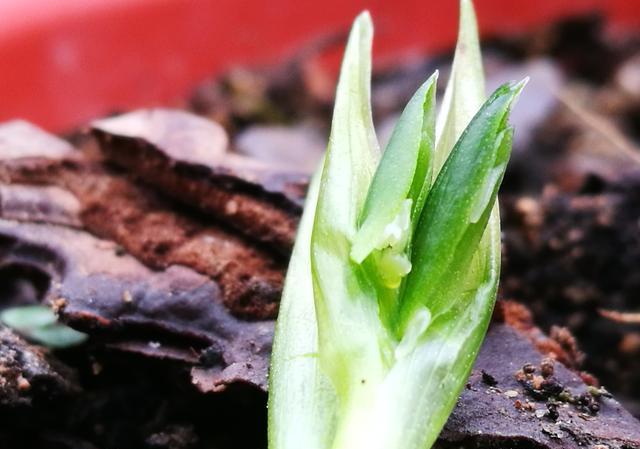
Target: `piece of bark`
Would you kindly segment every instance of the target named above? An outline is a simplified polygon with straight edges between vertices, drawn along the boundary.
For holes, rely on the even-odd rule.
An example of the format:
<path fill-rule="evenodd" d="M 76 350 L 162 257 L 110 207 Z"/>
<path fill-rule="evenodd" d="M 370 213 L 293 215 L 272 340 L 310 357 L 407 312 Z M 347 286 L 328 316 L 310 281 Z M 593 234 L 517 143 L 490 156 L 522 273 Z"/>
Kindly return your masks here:
<path fill-rule="evenodd" d="M 34 399 L 57 397 L 78 393 L 80 389 L 75 374 L 72 369 L 51 357 L 45 349 L 28 343 L 5 326 L 0 325 L 0 406 L 8 406 L 12 407 L 30 405 Z"/>
<path fill-rule="evenodd" d="M 326 139 L 325 132 L 320 128 L 307 124 L 298 125 L 257 125 L 249 126 L 238 134 L 234 140 L 234 147 L 238 153 L 269 164 L 277 164 L 281 167 L 311 175 L 317 168 L 326 149 Z"/>
<path fill-rule="evenodd" d="M 226 135 L 220 126 L 213 122 L 184 112 L 163 109 L 137 111 L 113 118 L 96 121 L 92 125 L 92 131 L 106 157 L 121 166 L 136 178 L 152 185 L 167 195 L 216 217 L 248 236 L 267 244 L 284 254 L 288 254 L 293 244 L 307 178 L 305 175 L 284 172 L 282 167 L 271 165 L 228 151 Z"/>
<path fill-rule="evenodd" d="M 559 390 L 555 395 L 545 395 L 532 390 L 526 380 L 522 380 L 520 371 L 526 365 L 532 365 L 540 378 L 540 366 L 547 355 L 540 352 L 527 337 L 506 324 L 493 323 L 488 333 L 468 382 L 440 437 L 439 448 L 504 448 L 521 447 L 541 449 L 560 449 L 606 447 L 611 449 L 640 448 L 640 423 L 627 412 L 614 399 L 603 396 L 596 398 L 589 393 L 591 389 L 582 381 L 581 377 L 558 362 L 554 365 L 552 377 L 547 378 L 548 384 Z M 564 396 L 597 404 L 598 412 L 592 412 L 580 405 L 561 401 Z M 496 382 L 490 385 L 485 381 L 488 375 Z"/>
<path fill-rule="evenodd" d="M 0 156 L 4 159 L 39 157 L 57 159 L 64 157 L 71 156 L 74 152 L 74 148 L 67 142 L 52 135 L 29 123 L 21 120 L 14 120 L 0 124 Z"/>
<path fill-rule="evenodd" d="M 26 158 L 15 152 L 5 158 L 0 155 L 0 179 L 9 183 L 0 187 L 0 217 L 10 219 L 1 221 L 2 269 L 20 270 L 37 276 L 38 284 L 51 282 L 47 297 L 69 324 L 101 338 L 108 347 L 153 357 L 174 360 L 201 368 L 193 374 L 201 389 L 221 391 L 230 383 L 245 383 L 265 388 L 267 363 L 263 352 L 269 353 L 273 322 L 254 321 L 274 315 L 279 298 L 284 266 L 271 255 L 227 231 L 167 202 L 149 189 L 135 185 L 129 179 L 77 154 L 67 157 L 47 157 L 46 147 L 37 147 L 38 139 L 33 139 L 35 149 Z M 250 322 L 232 315 L 249 318 Z"/>
<path fill-rule="evenodd" d="M 233 317 L 224 306 L 219 288 L 215 282 L 184 266 L 172 265 L 160 271 L 152 271 L 130 256 L 119 252 L 118 246 L 112 242 L 101 240 L 85 232 L 56 225 L 24 223 L 0 220 L 0 267 L 7 265 L 25 265 L 46 273 L 52 281 L 45 299 L 57 310 L 62 320 L 73 327 L 103 339 L 110 347 L 157 358 L 167 359 L 207 366 L 212 390 L 222 390 L 228 383 L 241 382 L 265 388 L 268 356 L 273 329 L 272 321 L 247 322 Z M 214 347 L 218 357 L 210 355 Z"/>
<path fill-rule="evenodd" d="M 80 217 L 81 206 L 76 197 L 66 190 L 54 186 L 46 187 L 35 187 L 24 185 L 20 186 L 0 185 L 0 214 L 4 219 L 21 221 L 42 222 L 78 227 L 82 224 Z"/>
<path fill-rule="evenodd" d="M 77 225 L 79 220 L 84 228 L 98 236 L 111 240 L 152 268 L 161 269 L 173 265 L 184 265 L 213 278 L 220 287 L 225 305 L 236 315 L 254 319 L 263 319 L 275 316 L 283 282 L 283 262 L 279 258 L 202 217 L 182 210 L 144 186 L 136 185 L 124 175 L 111 171 L 99 164 L 79 158 L 69 159 L 27 158 L 5 159 L 0 154 L 0 180 L 9 183 L 1 192 L 5 203 L 12 203 L 12 207 L 3 209 L 3 218 L 18 219 L 29 208 L 48 214 L 46 222 Z M 66 190 L 64 194 L 59 190 L 40 190 L 40 195 L 15 185 L 26 184 L 53 186 Z M 78 203 L 80 208 L 77 221 L 71 224 L 69 217 L 61 217 L 61 208 L 66 207 L 72 215 Z M 55 195 L 58 210 L 45 210 L 41 203 L 48 202 L 47 195 Z M 44 217 L 31 215 L 31 221 L 42 221 Z M 60 204 L 63 196 L 67 196 L 66 205 Z M 26 201 L 21 205 L 17 205 L 21 196 Z M 72 193 L 77 202 L 71 199 L 68 192 Z"/>

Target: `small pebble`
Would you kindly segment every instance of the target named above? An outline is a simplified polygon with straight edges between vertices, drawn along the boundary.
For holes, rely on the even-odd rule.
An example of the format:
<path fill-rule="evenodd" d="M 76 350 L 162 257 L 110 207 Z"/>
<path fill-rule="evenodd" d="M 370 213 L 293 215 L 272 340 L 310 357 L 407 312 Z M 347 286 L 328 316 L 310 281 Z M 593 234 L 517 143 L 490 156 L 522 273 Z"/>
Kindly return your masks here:
<path fill-rule="evenodd" d="M 133 300 L 133 298 L 131 293 L 129 290 L 125 290 L 123 293 L 122 298 L 123 302 L 127 303 L 131 303 Z"/>
<path fill-rule="evenodd" d="M 233 200 L 231 200 L 226 203 L 225 208 L 225 213 L 229 215 L 233 215 L 237 213 L 239 209 L 239 206 L 237 202 Z"/>
<path fill-rule="evenodd" d="M 508 390 L 504 393 L 506 397 L 513 398 L 514 398 L 518 396 L 520 394 L 515 390 Z"/>
<path fill-rule="evenodd" d="M 534 404 L 533 404 L 527 400 L 527 402 L 526 400 L 523 406 L 523 409 L 529 411 L 534 411 L 535 409 L 535 408 Z"/>
<path fill-rule="evenodd" d="M 93 362 L 91 366 L 92 370 L 92 373 L 95 375 L 99 375 L 102 371 L 103 367 L 102 366 L 99 362 Z"/>
<path fill-rule="evenodd" d="M 576 401 L 574 397 L 571 393 L 570 391 L 565 389 L 558 395 L 558 399 L 564 402 L 570 403 L 574 403 Z"/>
<path fill-rule="evenodd" d="M 542 360 L 540 367 L 542 376 L 546 378 L 552 376 L 554 373 L 554 362 L 551 358 L 546 358 Z"/>
<path fill-rule="evenodd" d="M 554 421 L 555 421 L 559 418 L 559 414 L 557 410 L 557 408 L 555 404 L 551 403 L 547 404 L 547 411 L 545 415 L 545 416 Z"/>
<path fill-rule="evenodd" d="M 29 390 L 31 386 L 29 381 L 21 375 L 17 378 L 17 386 L 20 391 L 24 391 Z"/>

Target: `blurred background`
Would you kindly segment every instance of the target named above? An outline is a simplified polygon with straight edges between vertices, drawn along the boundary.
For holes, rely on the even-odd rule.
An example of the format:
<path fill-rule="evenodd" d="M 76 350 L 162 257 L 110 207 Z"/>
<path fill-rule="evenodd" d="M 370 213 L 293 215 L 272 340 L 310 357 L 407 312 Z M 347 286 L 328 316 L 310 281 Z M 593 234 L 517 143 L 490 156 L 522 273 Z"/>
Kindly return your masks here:
<path fill-rule="evenodd" d="M 320 2 L 297 2 L 281 0 L 66 0 L 51 2 L 44 0 L 3 0 L 0 4 L 0 62 L 3 68 L 0 86 L 0 120 L 22 117 L 53 131 L 65 131 L 84 123 L 89 119 L 120 109 L 169 103 L 185 96 L 195 84 L 236 65 L 272 64 L 321 39 L 331 39 L 345 32 L 354 16 L 363 9 L 371 9 L 377 29 L 375 48 L 378 66 L 408 56 L 446 50 L 454 42 L 457 18 L 457 1 L 327 0 Z M 631 27 L 640 23 L 640 5 L 632 0 L 539 0 L 535 2 L 516 2 L 509 0 L 478 0 L 479 19 L 484 37 L 520 34 L 534 27 L 578 12 L 599 11 L 615 29 Z"/>

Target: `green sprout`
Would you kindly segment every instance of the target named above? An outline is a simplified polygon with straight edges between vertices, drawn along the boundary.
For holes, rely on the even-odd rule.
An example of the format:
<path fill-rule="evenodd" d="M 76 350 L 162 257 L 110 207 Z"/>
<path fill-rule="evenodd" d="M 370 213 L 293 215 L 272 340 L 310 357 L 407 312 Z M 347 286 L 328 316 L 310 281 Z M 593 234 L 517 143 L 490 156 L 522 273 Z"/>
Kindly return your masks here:
<path fill-rule="evenodd" d="M 81 344 L 86 341 L 88 336 L 65 325 L 59 322 L 57 317 L 51 308 L 43 305 L 26 305 L 9 308 L 0 312 L 0 322 L 19 333 L 30 340 L 50 348 L 61 349 Z"/>
<path fill-rule="evenodd" d="M 371 117 L 370 94 L 372 23 L 366 11 L 355 20 L 346 48 L 337 90 L 331 133 L 323 164 L 312 180 L 287 275 L 276 330 L 270 376 L 269 415 L 269 445 L 270 449 L 428 449 L 435 442 L 467 379 L 487 329 L 496 295 L 500 266 L 500 234 L 497 194 L 511 151 L 513 131 L 507 122 L 511 107 L 526 81 L 502 85 L 485 101 L 484 82 L 475 16 L 470 0 L 461 0 L 460 30 L 452 70 L 438 118 L 435 113 L 436 72 L 416 92 L 401 115 L 384 152 L 380 153 Z"/>

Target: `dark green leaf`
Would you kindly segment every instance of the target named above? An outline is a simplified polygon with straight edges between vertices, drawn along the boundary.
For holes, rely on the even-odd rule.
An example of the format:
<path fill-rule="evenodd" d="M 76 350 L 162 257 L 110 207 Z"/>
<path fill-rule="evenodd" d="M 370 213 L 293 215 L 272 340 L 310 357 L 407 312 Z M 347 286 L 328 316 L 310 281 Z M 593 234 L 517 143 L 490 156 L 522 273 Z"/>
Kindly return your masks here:
<path fill-rule="evenodd" d="M 512 131 L 505 123 L 510 107 L 524 84 L 501 86 L 484 105 L 471 122 L 456 144 L 429 193 L 413 243 L 412 265 L 413 269 L 406 281 L 406 288 L 403 292 L 399 328 L 404 330 L 418 306 L 426 306 L 434 317 L 452 307 L 457 299 L 451 294 L 460 288 L 487 224 L 510 153 Z"/>

